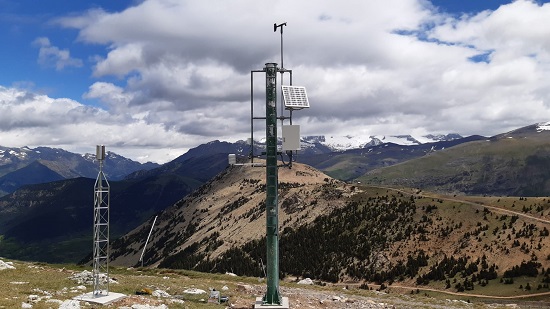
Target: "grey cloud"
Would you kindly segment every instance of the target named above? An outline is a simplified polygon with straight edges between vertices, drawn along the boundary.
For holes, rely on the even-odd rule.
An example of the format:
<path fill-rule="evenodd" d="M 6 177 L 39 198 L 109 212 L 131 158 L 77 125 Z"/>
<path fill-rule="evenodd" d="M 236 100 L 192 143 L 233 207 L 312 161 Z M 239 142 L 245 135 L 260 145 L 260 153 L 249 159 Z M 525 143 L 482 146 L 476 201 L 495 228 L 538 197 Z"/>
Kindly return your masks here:
<path fill-rule="evenodd" d="M 36 94 L 30 92 L 26 92 L 17 96 L 16 95 L 15 101 L 19 103 L 23 103 L 29 101 L 35 100 L 36 96 Z"/>
<path fill-rule="evenodd" d="M 127 83 L 120 89 L 112 89 L 96 96 L 110 102 L 110 110 L 132 114 L 147 113 L 143 118 L 149 125 L 161 124 L 164 129 L 206 138 L 217 139 L 228 131 L 245 133 L 250 87 L 250 70 L 262 69 L 266 62 L 279 62 L 280 34 L 273 31 L 273 22 L 287 22 L 288 26 L 284 29 L 285 67 L 293 70 L 294 85 L 307 86 L 312 108 L 296 113 L 297 119 L 307 119 L 311 127 L 328 134 L 332 127 L 315 122 L 329 123 L 342 128 L 353 127 L 355 131 L 424 129 L 428 131 L 465 133 L 480 130 L 477 134 L 493 134 L 516 124 L 528 124 L 550 117 L 548 97 L 543 90 L 549 87 L 550 53 L 544 44 L 535 42 L 539 37 L 528 32 L 507 28 L 499 33 L 479 30 L 506 27 L 498 17 L 518 9 L 523 13 L 550 18 L 540 5 L 517 1 L 501 7 L 495 14 L 484 13 L 470 18 L 440 15 L 429 2 L 392 0 L 380 6 L 376 1 L 354 1 L 339 3 L 332 1 L 277 2 L 267 7 L 264 3 L 249 1 L 203 3 L 199 1 L 179 2 L 157 0 L 144 2 L 118 13 L 95 12 L 63 20 L 64 25 L 78 28 L 80 40 L 87 43 L 100 43 L 106 45 L 106 55 L 96 66 L 95 76 L 100 79 L 110 75 L 122 78 Z M 492 50 L 490 63 L 473 63 L 471 57 Z M 235 113 L 222 114 L 220 105 L 241 104 Z M 525 47 L 536 46 L 536 61 L 524 60 L 535 51 Z M 503 37 L 520 41 L 517 45 L 509 44 Z M 519 29 L 523 29 L 530 19 L 524 18 Z M 261 90 L 261 77 L 254 77 Z M 400 134 L 408 132 L 384 132 L 388 134 Z M 295 9 L 289 12 L 287 7 L 292 4 Z M 121 96 L 124 102 L 115 102 Z"/>

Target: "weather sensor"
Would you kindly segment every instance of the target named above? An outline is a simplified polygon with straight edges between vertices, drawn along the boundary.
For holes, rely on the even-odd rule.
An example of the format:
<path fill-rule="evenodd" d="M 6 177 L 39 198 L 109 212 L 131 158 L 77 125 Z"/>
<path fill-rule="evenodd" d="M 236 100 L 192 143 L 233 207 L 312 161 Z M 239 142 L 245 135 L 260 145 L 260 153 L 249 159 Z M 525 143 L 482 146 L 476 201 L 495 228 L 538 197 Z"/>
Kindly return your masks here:
<path fill-rule="evenodd" d="M 284 85 L 283 84 L 282 89 L 283 98 L 285 109 L 290 110 L 298 110 L 310 107 L 305 87 Z"/>

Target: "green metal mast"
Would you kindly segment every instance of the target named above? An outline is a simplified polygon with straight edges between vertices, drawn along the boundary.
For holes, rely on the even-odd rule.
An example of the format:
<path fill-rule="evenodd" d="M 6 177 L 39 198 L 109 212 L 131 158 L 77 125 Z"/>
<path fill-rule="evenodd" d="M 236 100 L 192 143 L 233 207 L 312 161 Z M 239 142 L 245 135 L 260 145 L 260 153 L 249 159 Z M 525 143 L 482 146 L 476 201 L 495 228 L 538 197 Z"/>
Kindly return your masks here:
<path fill-rule="evenodd" d="M 276 63 L 266 63 L 265 69 L 266 75 L 266 195 L 266 234 L 267 256 L 267 290 L 263 300 L 263 304 L 281 304 L 281 297 L 279 291 L 279 255 L 278 232 L 278 187 L 277 152 L 277 119 L 276 102 L 277 104 L 276 74 L 278 71 Z"/>

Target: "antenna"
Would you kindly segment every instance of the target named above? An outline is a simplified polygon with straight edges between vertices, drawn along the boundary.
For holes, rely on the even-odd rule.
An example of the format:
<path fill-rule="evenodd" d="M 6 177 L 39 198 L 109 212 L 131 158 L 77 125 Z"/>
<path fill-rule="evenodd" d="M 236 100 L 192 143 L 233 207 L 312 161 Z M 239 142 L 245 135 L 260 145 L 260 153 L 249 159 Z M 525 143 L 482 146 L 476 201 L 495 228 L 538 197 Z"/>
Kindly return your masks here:
<path fill-rule="evenodd" d="M 94 297 L 104 296 L 109 294 L 109 269 L 108 265 L 109 261 L 109 217 L 110 195 L 110 187 L 103 170 L 103 164 L 105 157 L 105 145 L 96 145 L 96 158 L 99 163 L 99 171 L 94 188 L 94 227 L 93 231 L 94 235 L 93 252 L 93 272 L 94 282 L 93 293 Z"/>
<path fill-rule="evenodd" d="M 282 86 L 283 82 L 283 78 L 285 70 L 284 67 L 283 47 L 283 26 L 287 26 L 287 22 L 284 22 L 278 25 L 275 22 L 274 27 L 274 32 L 276 32 L 278 27 L 279 29 L 280 27 L 280 44 L 281 62 L 281 66 L 279 70 L 280 74 L 280 77 L 281 81 L 280 82 Z M 283 114 L 283 110 L 281 105 L 281 117 Z M 281 119 L 281 124 L 283 124 L 284 119 Z M 292 83 L 292 76 L 291 78 L 291 85 Z"/>
<path fill-rule="evenodd" d="M 99 163 L 99 172 L 94 187 L 94 215 L 93 238 L 93 291 L 73 298 L 74 300 L 85 301 L 91 303 L 104 305 L 121 299 L 127 296 L 120 293 L 109 293 L 109 285 L 110 281 L 109 274 L 109 217 L 110 195 L 110 187 L 103 171 L 103 164 L 106 157 L 105 149 L 105 145 L 96 145 L 96 158 Z"/>
<path fill-rule="evenodd" d="M 283 26 L 287 26 L 287 23 L 285 22 L 278 25 L 275 22 L 274 27 L 274 32 L 276 32 L 278 27 L 279 29 L 280 27 L 281 41 L 281 70 L 284 70 L 283 53 Z M 282 84 L 282 81 L 281 82 Z"/>

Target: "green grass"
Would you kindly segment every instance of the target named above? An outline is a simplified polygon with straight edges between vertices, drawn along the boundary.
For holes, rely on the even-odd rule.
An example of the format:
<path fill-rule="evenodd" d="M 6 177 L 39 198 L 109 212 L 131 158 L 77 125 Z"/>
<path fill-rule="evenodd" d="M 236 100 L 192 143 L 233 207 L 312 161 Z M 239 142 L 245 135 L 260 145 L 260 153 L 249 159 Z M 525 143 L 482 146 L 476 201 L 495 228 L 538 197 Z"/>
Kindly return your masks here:
<path fill-rule="evenodd" d="M 432 190 L 444 190 L 448 192 L 480 192 L 484 190 L 488 192 L 500 192 L 514 190 L 521 192 L 527 192 L 531 195 L 544 195 L 546 177 L 542 171 L 547 165 L 544 160 L 550 151 L 548 141 L 535 137 L 526 138 L 502 139 L 495 141 L 479 141 L 463 144 L 388 167 L 375 170 L 357 179 L 363 183 L 395 185 L 403 185 L 413 187 L 422 187 Z M 523 176 L 532 173 L 535 177 Z"/>
<path fill-rule="evenodd" d="M 110 285 L 110 291 L 127 295 L 128 297 L 123 303 L 118 302 L 101 308 L 117 308 L 121 306 L 130 306 L 136 303 L 156 305 L 163 303 L 167 304 L 169 308 L 223 308 L 219 305 L 205 303 L 209 295 L 205 294 L 196 295 L 182 293 L 186 288 L 197 288 L 207 291 L 212 288 L 222 291 L 222 295 L 228 296 L 233 303 L 237 302 L 242 305 L 253 305 L 256 295 L 252 292 L 242 292 L 237 287 L 243 284 L 252 286 L 257 285 L 265 285 L 265 282 L 259 282 L 258 278 L 242 277 L 236 277 L 220 274 L 209 274 L 183 270 L 153 269 L 145 268 L 129 269 L 125 268 L 111 267 L 110 277 L 116 279 L 119 283 Z M 0 298 L 0 308 L 21 308 L 21 304 L 28 301 L 28 297 L 33 294 L 44 298 L 46 292 L 52 295 L 52 299 L 63 301 L 91 291 L 91 285 L 84 291 L 75 289 L 79 284 L 68 278 L 73 274 L 81 272 L 90 268 L 70 264 L 58 265 L 52 265 L 41 263 L 20 262 L 14 261 L 15 270 L 0 270 L 0 286 L 2 290 Z M 475 302 L 467 308 L 487 308 L 480 300 L 468 295 L 461 296 L 451 295 L 440 292 L 423 290 L 420 286 L 418 294 L 411 295 L 409 290 L 398 289 L 390 285 L 385 294 L 378 294 L 370 290 L 363 290 L 353 286 L 343 290 L 344 284 L 321 286 L 300 286 L 290 282 L 281 282 L 281 288 L 298 288 L 323 293 L 327 295 L 345 295 L 350 298 L 357 297 L 367 297 L 376 301 L 399 305 L 413 308 L 430 308 L 434 305 L 450 304 L 449 299 L 461 300 Z M 183 297 L 184 303 L 171 303 L 166 299 L 160 299 L 150 295 L 136 296 L 135 292 L 144 288 L 164 290 L 173 296 Z M 510 290 L 501 293 L 519 294 L 519 283 L 524 285 L 533 278 L 518 278 L 516 282 L 510 286 Z M 55 308 L 55 303 L 48 303 L 44 299 L 33 305 L 33 308 Z M 485 288 L 487 293 L 494 289 L 500 289 L 502 285 L 492 282 Z M 466 305 L 454 302 L 452 308 L 462 308 Z M 442 289 L 441 283 L 437 283 L 428 287 Z M 473 293 L 480 293 L 485 291 L 477 286 Z M 513 303 L 521 303 L 521 300 L 512 300 Z M 225 286 L 229 287 L 225 292 L 221 289 Z"/>
<path fill-rule="evenodd" d="M 193 287 L 208 291 L 210 287 L 220 290 L 226 285 L 229 289 L 221 294 L 230 298 L 247 297 L 254 303 L 254 298 L 235 292 L 239 282 L 254 282 L 254 279 L 244 278 L 235 278 L 227 275 L 203 274 L 197 272 L 149 269 L 130 269 L 110 267 L 110 277 L 116 279 L 119 283 L 110 285 L 110 291 L 127 295 L 136 298 L 135 293 L 144 288 L 164 290 L 171 295 L 181 295 L 184 300 L 184 304 L 173 303 L 168 306 L 172 308 L 220 308 L 220 305 L 205 303 L 209 295 L 205 294 L 196 295 L 183 293 L 184 289 Z M 50 265 L 42 263 L 14 262 L 15 270 L 10 269 L 0 270 L 0 285 L 3 290 L 0 297 L 0 308 L 21 308 L 22 302 L 27 302 L 29 295 L 45 296 L 44 291 L 52 295 L 52 299 L 67 300 L 87 292 L 91 292 L 92 287 L 88 285 L 85 291 L 75 289 L 79 284 L 69 278 L 72 274 L 81 272 L 89 268 L 69 264 L 63 265 Z M 42 300 L 33 306 L 33 308 L 49 308 L 53 305 Z M 154 303 L 158 303 L 158 298 L 146 295 L 139 297 Z M 117 308 L 117 303 L 102 308 Z"/>

